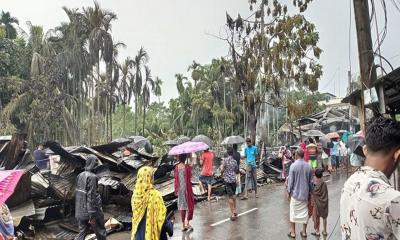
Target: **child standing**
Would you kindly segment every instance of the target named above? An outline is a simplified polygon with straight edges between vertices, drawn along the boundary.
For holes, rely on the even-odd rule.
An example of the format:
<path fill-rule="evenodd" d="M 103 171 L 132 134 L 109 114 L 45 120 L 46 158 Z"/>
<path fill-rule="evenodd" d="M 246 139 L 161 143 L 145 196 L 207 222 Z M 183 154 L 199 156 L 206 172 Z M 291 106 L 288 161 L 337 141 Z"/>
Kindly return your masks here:
<path fill-rule="evenodd" d="M 317 169 L 315 172 L 314 185 L 312 197 L 313 204 L 314 206 L 313 210 L 314 232 L 311 234 L 315 236 L 320 236 L 320 218 L 324 219 L 323 220 L 323 230 L 322 235 L 327 236 L 327 228 L 328 206 L 328 191 L 327 184 L 322 179 L 323 173 L 323 169 Z"/>

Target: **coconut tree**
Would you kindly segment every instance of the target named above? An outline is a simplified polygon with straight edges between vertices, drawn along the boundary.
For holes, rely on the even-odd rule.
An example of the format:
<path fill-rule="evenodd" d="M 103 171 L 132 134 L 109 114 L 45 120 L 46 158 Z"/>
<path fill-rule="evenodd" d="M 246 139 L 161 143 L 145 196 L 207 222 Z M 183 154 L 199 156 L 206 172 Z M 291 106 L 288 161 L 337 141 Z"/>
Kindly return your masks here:
<path fill-rule="evenodd" d="M 149 67 L 147 66 L 145 66 L 145 77 L 142 90 L 142 97 L 143 113 L 142 132 L 143 137 L 144 135 L 145 126 L 146 116 L 146 108 L 149 106 L 150 102 L 150 98 L 151 92 L 153 92 L 155 88 L 155 83 L 151 75 L 151 71 Z"/>
<path fill-rule="evenodd" d="M 6 38 L 13 39 L 15 39 L 17 36 L 17 31 L 13 24 L 19 24 L 19 22 L 17 18 L 11 16 L 10 12 L 6 12 L 2 11 L 0 15 L 0 25 L 4 25 L 5 27 L 6 34 Z"/>
<path fill-rule="evenodd" d="M 158 99 L 159 103 L 161 103 L 160 98 L 162 94 L 162 89 L 161 89 L 163 82 L 159 77 L 158 77 L 157 76 L 154 82 L 154 95 L 159 98 Z"/>
<path fill-rule="evenodd" d="M 142 92 L 143 86 L 142 88 L 143 81 L 142 76 L 142 71 L 149 58 L 147 51 L 142 47 L 141 47 L 138 52 L 134 59 L 134 65 L 135 71 L 134 78 L 131 78 L 130 87 L 130 91 L 134 94 L 135 106 L 135 125 L 134 127 L 135 131 L 135 135 L 137 132 L 137 118 L 139 111 L 139 97 Z"/>
<path fill-rule="evenodd" d="M 132 96 L 133 91 L 130 91 L 130 84 L 131 80 L 133 77 L 132 71 L 134 66 L 134 61 L 129 57 L 127 57 L 122 64 L 118 65 L 121 72 L 121 79 L 118 85 L 118 91 L 119 101 L 122 103 L 123 107 L 123 132 L 125 135 L 126 127 L 126 105 L 130 103 Z"/>

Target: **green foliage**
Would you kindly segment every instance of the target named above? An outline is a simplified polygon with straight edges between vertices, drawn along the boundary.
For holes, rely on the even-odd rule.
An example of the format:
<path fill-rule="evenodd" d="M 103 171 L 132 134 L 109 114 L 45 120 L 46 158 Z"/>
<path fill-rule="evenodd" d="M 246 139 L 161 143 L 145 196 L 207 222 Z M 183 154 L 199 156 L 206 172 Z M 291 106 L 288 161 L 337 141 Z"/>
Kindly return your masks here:
<path fill-rule="evenodd" d="M 288 100 L 288 108 L 290 120 L 288 121 L 294 121 L 304 116 L 319 112 L 325 109 L 325 105 L 319 105 L 318 102 L 325 100 L 325 96 L 318 92 L 311 93 L 307 90 L 301 89 L 302 90 L 293 91 L 289 93 Z"/>
<path fill-rule="evenodd" d="M 253 137 L 261 103 L 267 100 L 277 107 L 284 107 L 285 95 L 290 97 L 288 104 L 290 119 L 319 109 L 305 107 L 320 97 L 316 91 L 322 70 L 318 60 L 322 51 L 318 46 L 319 37 L 314 25 L 306 20 L 301 13 L 290 15 L 286 7 L 276 0 L 272 2 L 252 0 L 249 5 L 255 14 L 249 19 L 243 19 L 240 15 L 234 20 L 227 14 L 227 40 L 229 47 L 230 58 L 216 58 L 206 65 L 192 61 L 186 74 L 175 74 L 176 84 L 179 95 L 165 104 L 160 101 L 162 80 L 152 74 L 148 64 L 150 56 L 142 46 L 133 58 L 128 57 L 122 62 L 118 61 L 119 48 L 126 46 L 114 40 L 111 31 L 112 24 L 117 17 L 113 12 L 102 8 L 96 1 L 93 6 L 76 9 L 63 8 L 69 20 L 45 33 L 42 27 L 28 23 L 28 39 L 13 33 L 13 28 L 19 21 L 3 11 L 0 18 L 0 133 L 11 133 L 17 131 L 27 133 L 32 145 L 45 140 L 56 140 L 64 144 L 99 144 L 115 138 L 140 134 L 138 129 L 156 145 L 156 151 L 162 152 L 161 143 L 180 135 L 194 136 L 203 133 L 218 141 L 229 135 L 242 134 L 246 128 Z M 310 1 L 294 1 L 299 12 L 303 12 Z M 158 102 L 153 102 L 152 96 L 158 97 Z"/>

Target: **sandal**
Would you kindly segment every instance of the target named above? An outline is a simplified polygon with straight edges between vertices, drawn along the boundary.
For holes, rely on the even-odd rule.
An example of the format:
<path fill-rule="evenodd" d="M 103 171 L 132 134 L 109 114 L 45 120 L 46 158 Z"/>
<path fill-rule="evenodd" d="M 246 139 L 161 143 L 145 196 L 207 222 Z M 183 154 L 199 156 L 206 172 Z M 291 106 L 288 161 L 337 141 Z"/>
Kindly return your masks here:
<path fill-rule="evenodd" d="M 183 232 L 185 232 L 189 229 L 185 227 L 180 230 Z"/>
<path fill-rule="evenodd" d="M 320 237 L 320 233 L 314 232 L 312 232 L 311 235 L 318 237 Z"/>
<path fill-rule="evenodd" d="M 296 237 L 296 235 L 292 235 L 290 231 L 288 234 L 289 239 L 290 238 L 295 239 Z"/>
<path fill-rule="evenodd" d="M 323 237 L 324 236 L 327 236 L 328 234 L 328 233 L 324 231 L 325 232 L 322 232 Z"/>
<path fill-rule="evenodd" d="M 301 237 L 303 238 L 307 238 L 307 234 L 302 232 L 300 232 Z"/>

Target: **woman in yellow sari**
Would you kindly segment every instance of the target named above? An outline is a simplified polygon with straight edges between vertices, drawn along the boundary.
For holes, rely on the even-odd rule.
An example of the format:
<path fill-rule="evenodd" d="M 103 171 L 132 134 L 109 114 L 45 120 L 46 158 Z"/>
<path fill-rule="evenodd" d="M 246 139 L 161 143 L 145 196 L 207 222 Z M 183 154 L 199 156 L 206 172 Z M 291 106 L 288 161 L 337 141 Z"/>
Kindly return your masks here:
<path fill-rule="evenodd" d="M 154 171 L 152 167 L 141 167 L 139 170 L 135 187 L 131 202 L 133 214 L 132 221 L 132 231 L 131 240 L 160 240 L 160 236 L 166 216 L 166 208 L 160 192 L 153 187 L 153 175 Z"/>

